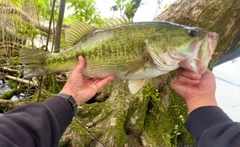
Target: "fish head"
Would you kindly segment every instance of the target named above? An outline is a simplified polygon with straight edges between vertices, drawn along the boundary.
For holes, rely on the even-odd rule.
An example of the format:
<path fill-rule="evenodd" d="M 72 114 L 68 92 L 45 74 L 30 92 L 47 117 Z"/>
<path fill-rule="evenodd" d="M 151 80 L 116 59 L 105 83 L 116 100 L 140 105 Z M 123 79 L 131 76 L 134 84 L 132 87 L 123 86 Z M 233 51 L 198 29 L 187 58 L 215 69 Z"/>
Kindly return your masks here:
<path fill-rule="evenodd" d="M 179 61 L 179 66 L 192 71 L 199 74 L 203 74 L 206 70 L 208 66 L 209 62 L 212 58 L 213 53 L 217 45 L 217 43 L 219 36 L 218 34 L 214 32 L 199 31 L 196 33 L 201 33 L 200 37 L 192 42 L 189 49 L 192 52 L 190 56 L 180 62 Z"/>
<path fill-rule="evenodd" d="M 209 32 L 201 28 L 185 26 L 167 22 L 164 22 L 161 26 L 157 28 L 151 37 L 146 41 L 148 51 L 153 59 L 156 66 L 157 64 L 161 69 L 164 65 L 165 70 L 175 69 L 180 66 L 184 68 L 201 74 L 205 72 L 207 68 L 208 64 L 212 57 L 212 55 L 217 45 L 218 34 L 213 32 Z M 170 68 L 171 65 L 174 68 Z"/>

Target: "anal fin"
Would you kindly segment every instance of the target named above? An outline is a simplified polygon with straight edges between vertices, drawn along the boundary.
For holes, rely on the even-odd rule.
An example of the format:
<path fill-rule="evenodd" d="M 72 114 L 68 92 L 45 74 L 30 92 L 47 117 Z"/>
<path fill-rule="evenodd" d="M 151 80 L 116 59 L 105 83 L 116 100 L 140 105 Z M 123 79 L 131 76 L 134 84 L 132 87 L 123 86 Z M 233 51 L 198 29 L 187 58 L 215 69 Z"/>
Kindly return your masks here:
<path fill-rule="evenodd" d="M 132 94 L 134 94 L 138 92 L 144 85 L 146 80 L 145 79 L 142 79 L 138 80 L 130 80 L 128 84 L 129 89 Z"/>

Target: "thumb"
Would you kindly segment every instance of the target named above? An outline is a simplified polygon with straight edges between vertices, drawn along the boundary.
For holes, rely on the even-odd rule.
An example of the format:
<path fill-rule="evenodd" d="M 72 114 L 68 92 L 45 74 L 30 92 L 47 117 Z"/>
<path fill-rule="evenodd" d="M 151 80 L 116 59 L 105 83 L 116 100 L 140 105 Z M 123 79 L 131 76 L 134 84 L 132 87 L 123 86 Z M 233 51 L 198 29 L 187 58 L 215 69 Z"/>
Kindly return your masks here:
<path fill-rule="evenodd" d="M 76 68 L 75 66 L 74 72 L 81 73 L 82 73 L 85 67 L 85 59 L 81 56 L 78 57 L 78 62 Z"/>

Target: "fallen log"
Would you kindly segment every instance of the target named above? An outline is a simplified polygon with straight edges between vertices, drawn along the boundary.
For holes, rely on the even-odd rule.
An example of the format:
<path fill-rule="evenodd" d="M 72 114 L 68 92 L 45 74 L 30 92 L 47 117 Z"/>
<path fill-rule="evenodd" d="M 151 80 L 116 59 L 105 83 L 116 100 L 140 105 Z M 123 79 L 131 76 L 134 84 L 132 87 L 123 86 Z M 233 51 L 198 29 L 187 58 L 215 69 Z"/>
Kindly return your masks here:
<path fill-rule="evenodd" d="M 12 73 L 16 73 L 19 74 L 19 70 L 13 69 L 6 67 L 0 67 L 0 71 L 3 72 L 7 71 Z"/>
<path fill-rule="evenodd" d="M 4 77 L 9 79 L 14 80 L 21 83 L 28 84 L 32 86 L 38 86 L 38 84 L 33 82 L 32 81 L 20 78 L 8 75 L 4 75 Z"/>

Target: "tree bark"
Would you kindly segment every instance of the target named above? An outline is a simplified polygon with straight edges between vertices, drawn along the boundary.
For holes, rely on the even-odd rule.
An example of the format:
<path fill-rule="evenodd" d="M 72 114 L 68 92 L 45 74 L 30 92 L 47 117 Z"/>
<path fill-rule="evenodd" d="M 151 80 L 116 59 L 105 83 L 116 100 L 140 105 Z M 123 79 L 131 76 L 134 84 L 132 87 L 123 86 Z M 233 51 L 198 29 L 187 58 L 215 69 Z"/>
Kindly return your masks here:
<path fill-rule="evenodd" d="M 156 78 L 146 85 L 143 90 L 135 95 L 129 94 L 126 83 L 120 82 L 115 82 L 104 89 L 95 97 L 96 102 L 82 105 L 78 118 L 84 126 L 105 144 L 105 146 L 138 146 L 136 147 L 147 146 L 161 147 L 172 146 L 182 146 L 193 145 L 193 142 L 190 136 L 184 128 L 183 124 L 187 115 L 187 110 L 183 101 L 170 88 L 170 83 L 175 76 L 174 72 Z M 210 31 L 217 32 L 220 36 L 218 46 L 216 50 L 219 54 L 213 58 L 210 64 L 211 68 L 218 64 L 233 59 L 229 57 L 235 57 L 240 55 L 240 50 L 234 49 L 240 38 L 240 1 L 236 0 L 177 0 L 172 6 L 157 17 L 156 19 L 159 20 L 171 21 L 177 23 L 190 26 L 200 27 Z M 79 137 L 72 140 L 83 146 L 102 146 L 99 142 L 90 136 L 85 130 L 78 126 Z M 78 124 L 73 122 L 70 128 L 76 128 Z M 80 138 L 81 142 L 76 141 Z"/>
<path fill-rule="evenodd" d="M 62 26 L 63 21 L 64 13 L 65 8 L 66 0 L 61 0 L 60 3 L 59 11 L 58 20 L 56 28 L 55 40 L 54 45 L 54 52 L 56 53 L 60 52 L 60 42 L 61 38 Z"/>

